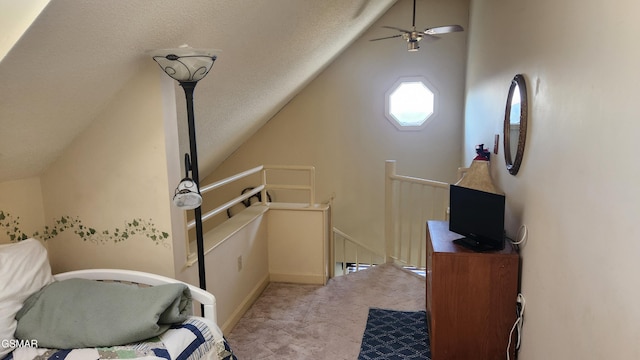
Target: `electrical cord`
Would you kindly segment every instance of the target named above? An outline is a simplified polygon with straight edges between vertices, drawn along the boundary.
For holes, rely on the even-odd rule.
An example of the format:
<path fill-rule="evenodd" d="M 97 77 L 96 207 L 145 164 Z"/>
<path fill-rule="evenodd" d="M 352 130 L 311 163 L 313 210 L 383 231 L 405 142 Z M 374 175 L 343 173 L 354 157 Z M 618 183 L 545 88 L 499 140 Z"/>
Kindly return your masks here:
<path fill-rule="evenodd" d="M 518 231 L 517 236 L 515 241 L 510 239 L 510 240 L 514 245 L 518 245 L 522 244 L 527 240 L 528 236 L 528 230 L 525 224 L 521 225 Z"/>
<path fill-rule="evenodd" d="M 516 332 L 516 336 L 517 340 L 515 345 L 515 349 L 516 353 L 519 349 L 521 344 L 521 337 L 523 321 L 525 306 L 525 300 L 523 295 L 520 292 L 517 297 L 516 312 L 517 310 L 517 318 L 513 325 L 509 334 L 509 339 L 508 344 L 506 350 L 506 356 L 507 360 L 510 360 L 510 350 L 514 329 Z"/>
<path fill-rule="evenodd" d="M 515 250 L 519 252 L 520 248 L 520 244 L 521 244 L 525 243 L 528 237 L 528 232 L 527 228 L 523 223 L 519 229 L 517 235 L 517 240 L 512 239 L 505 235 L 505 237 L 513 246 Z"/>

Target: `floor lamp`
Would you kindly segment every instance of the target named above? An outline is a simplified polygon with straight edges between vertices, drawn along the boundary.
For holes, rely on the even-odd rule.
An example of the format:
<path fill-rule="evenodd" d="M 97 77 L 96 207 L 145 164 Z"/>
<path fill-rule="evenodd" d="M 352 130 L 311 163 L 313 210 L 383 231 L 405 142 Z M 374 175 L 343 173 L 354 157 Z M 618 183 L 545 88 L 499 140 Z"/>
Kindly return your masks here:
<path fill-rule="evenodd" d="M 194 210 L 196 233 L 197 256 L 200 288 L 206 291 L 206 278 L 204 260 L 204 246 L 201 209 L 202 198 L 199 189 L 199 180 L 193 99 L 194 89 L 198 82 L 207 75 L 216 59 L 216 50 L 202 49 L 194 49 L 187 46 L 183 46 L 179 48 L 158 50 L 151 52 L 153 60 L 157 62 L 165 73 L 178 82 L 185 92 L 189 136 L 190 154 L 185 154 L 185 176 L 176 189 L 173 200 L 177 206 L 186 210 Z M 191 177 L 188 176 L 191 171 Z"/>

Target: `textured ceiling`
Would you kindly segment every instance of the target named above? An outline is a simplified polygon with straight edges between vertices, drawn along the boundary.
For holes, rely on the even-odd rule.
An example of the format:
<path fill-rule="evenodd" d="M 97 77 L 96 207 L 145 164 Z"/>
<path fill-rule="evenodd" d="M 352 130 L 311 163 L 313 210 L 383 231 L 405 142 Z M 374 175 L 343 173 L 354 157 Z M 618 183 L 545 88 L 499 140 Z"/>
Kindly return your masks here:
<path fill-rule="evenodd" d="M 199 83 L 195 96 L 200 171 L 204 176 L 211 171 L 280 109 L 342 51 L 392 6 L 395 0 L 83 0 L 52 0 L 0 64 L 0 182 L 40 175 L 96 117 L 115 94 L 141 67 L 158 66 L 146 55 L 147 50 L 176 47 L 185 43 L 196 48 L 213 48 L 223 50 L 210 74 Z M 178 118 L 184 118 L 184 94 L 177 90 Z M 186 134 L 180 133 L 181 142 L 186 148 Z"/>

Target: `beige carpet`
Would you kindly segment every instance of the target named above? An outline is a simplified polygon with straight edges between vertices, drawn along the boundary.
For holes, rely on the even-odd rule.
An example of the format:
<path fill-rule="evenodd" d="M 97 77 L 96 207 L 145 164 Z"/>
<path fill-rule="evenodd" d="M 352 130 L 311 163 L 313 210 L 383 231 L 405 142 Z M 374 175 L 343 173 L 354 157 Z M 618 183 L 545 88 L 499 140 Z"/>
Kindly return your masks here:
<path fill-rule="evenodd" d="M 357 359 L 370 307 L 409 311 L 425 310 L 425 279 L 394 266 L 385 264 L 366 270 L 332 279 L 324 286 L 271 283 L 261 296 L 242 318 L 227 338 L 236 356 L 242 360 L 259 360 L 278 359 L 301 360 L 311 359 L 352 360 Z"/>

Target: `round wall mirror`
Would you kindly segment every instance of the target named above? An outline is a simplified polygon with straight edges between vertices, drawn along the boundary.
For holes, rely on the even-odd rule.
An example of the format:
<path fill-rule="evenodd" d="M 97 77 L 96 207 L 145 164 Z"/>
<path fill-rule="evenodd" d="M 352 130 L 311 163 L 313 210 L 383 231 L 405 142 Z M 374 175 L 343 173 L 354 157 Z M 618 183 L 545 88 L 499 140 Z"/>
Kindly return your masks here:
<path fill-rule="evenodd" d="M 527 100 L 527 90 L 524 76 L 518 73 L 513 79 L 510 86 L 506 103 L 504 123 L 504 132 L 503 136 L 504 142 L 504 150 L 506 166 L 510 174 L 515 175 L 517 174 L 521 164 L 523 156 L 526 138 L 528 105 Z"/>

